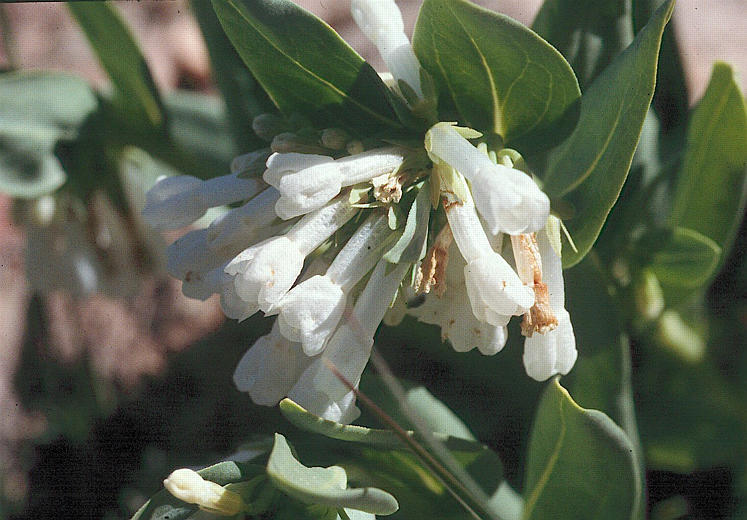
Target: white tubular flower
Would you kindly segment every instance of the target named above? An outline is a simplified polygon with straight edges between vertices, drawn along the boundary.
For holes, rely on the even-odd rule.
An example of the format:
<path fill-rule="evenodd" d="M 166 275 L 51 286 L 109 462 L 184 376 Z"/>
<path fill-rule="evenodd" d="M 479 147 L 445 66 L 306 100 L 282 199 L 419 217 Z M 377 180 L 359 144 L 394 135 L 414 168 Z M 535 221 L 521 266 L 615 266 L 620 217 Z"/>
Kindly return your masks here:
<path fill-rule="evenodd" d="M 185 296 L 203 301 L 207 299 L 213 294 L 220 293 L 224 285 L 228 280 L 229 276 L 224 273 L 225 264 L 206 272 L 194 271 L 189 272 L 186 277 L 182 281 L 182 291 Z"/>
<path fill-rule="evenodd" d="M 167 272 L 177 279 L 185 280 L 193 272 L 207 272 L 225 262 L 231 258 L 222 258 L 210 251 L 207 247 L 207 229 L 189 231 L 166 248 L 167 264 Z"/>
<path fill-rule="evenodd" d="M 380 256 L 380 251 L 386 240 L 392 233 L 388 225 L 386 215 L 377 213 L 370 216 L 358 229 L 338 254 L 324 276 L 314 276 L 291 289 L 281 302 L 278 320 L 281 332 L 290 340 L 301 342 L 305 353 L 310 357 L 322 351 L 329 337 L 335 330 L 344 311 L 349 290 L 373 268 Z"/>
<path fill-rule="evenodd" d="M 534 294 L 531 288 L 524 286 L 518 276 L 502 256 L 493 250 L 475 210 L 474 203 L 469 198 L 461 202 L 445 203 L 445 212 L 456 243 L 466 263 L 464 269 L 465 283 L 474 315 L 481 321 L 497 326 L 505 326 L 512 315 L 522 315 L 534 304 Z M 462 190 L 469 196 L 468 190 Z"/>
<path fill-rule="evenodd" d="M 257 404 L 265 406 L 274 406 L 291 391 L 301 375 L 313 360 L 302 352 L 299 344 L 290 341 L 282 335 L 276 322 L 271 332 L 264 336 L 260 337 L 241 359 L 234 372 L 233 380 L 239 391 L 248 392 L 253 401 Z"/>
<path fill-rule="evenodd" d="M 409 268 L 409 264 L 390 264 L 382 258 L 377 264 L 350 315 L 340 326 L 329 341 L 321 357 L 308 369 L 315 371 L 313 386 L 335 401 L 342 399 L 349 390 L 326 365 L 331 364 L 352 384 L 357 386 L 370 355 L 374 335 L 397 291 L 402 279 Z"/>
<path fill-rule="evenodd" d="M 162 178 L 147 192 L 145 207 L 141 213 L 150 226 L 159 231 L 178 229 L 191 224 L 204 215 L 208 208 L 233 203 L 253 196 L 265 185 L 260 179 L 240 178 L 234 174 L 218 177 L 204 181 L 190 176 L 179 176 Z"/>
<path fill-rule="evenodd" d="M 246 505 L 239 494 L 228 490 L 214 482 L 203 479 L 197 472 L 184 468 L 175 470 L 164 481 L 164 487 L 175 497 L 185 502 L 198 505 L 204 511 L 224 516 L 235 516 L 246 509 Z"/>
<path fill-rule="evenodd" d="M 405 81 L 422 100 L 423 94 L 420 79 L 420 65 L 413 51 L 409 40 L 404 31 L 404 25 L 401 13 L 394 0 L 351 0 L 351 14 L 355 22 L 365 35 L 376 47 L 383 60 L 395 79 Z"/>
<path fill-rule="evenodd" d="M 513 235 L 534 232 L 544 228 L 550 209 L 549 199 L 538 187 L 529 176 L 518 170 L 494 163 L 462 136 L 449 123 L 440 123 L 433 126 L 428 132 L 425 139 L 426 147 L 432 158 L 448 164 L 465 176 L 471 183 L 475 205 L 487 224 L 492 235 L 501 232 Z"/>
<path fill-rule="evenodd" d="M 543 334 L 535 333 L 525 339 L 523 360 L 527 374 L 532 378 L 538 381 L 543 381 L 556 374 L 566 375 L 575 363 L 577 356 L 575 337 L 569 315 L 564 306 L 564 287 L 561 258 L 557 254 L 552 247 L 546 233 L 542 231 L 537 234 L 539 250 L 542 260 L 543 280 L 548 286 L 550 305 L 558 321 L 557 327 Z"/>
<path fill-rule="evenodd" d="M 212 222 L 208 228 L 206 237 L 208 246 L 211 251 L 220 252 L 224 251 L 234 255 L 243 249 L 249 244 L 268 238 L 273 230 L 271 226 L 276 217 L 272 208 L 280 197 L 280 193 L 274 188 L 268 188 L 242 206 L 229 211 Z"/>
<path fill-rule="evenodd" d="M 264 174 L 264 180 L 278 190 L 281 196 L 275 205 L 275 213 L 284 220 L 307 213 L 321 207 L 337 196 L 342 188 L 366 181 L 378 176 L 392 172 L 399 168 L 404 161 L 405 153 L 404 149 L 397 147 L 387 147 L 369 151 L 335 160 L 330 157 L 320 155 L 293 153 L 275 153 L 267 160 L 267 169 Z"/>
<path fill-rule="evenodd" d="M 440 326 L 442 340 L 449 340 L 455 351 L 460 352 L 467 352 L 476 347 L 483 355 L 492 355 L 502 350 L 508 338 L 506 326 L 493 325 L 478 320 L 472 312 L 465 284 L 464 270 L 465 262 L 453 244 L 449 252 L 449 257 L 446 272 L 446 288 L 441 297 L 433 293 L 426 295 L 425 303 L 408 311 L 421 322 Z"/>
<path fill-rule="evenodd" d="M 315 387 L 314 378 L 318 369 L 317 364 L 311 364 L 304 372 L 288 394 L 288 397 L 313 414 L 328 420 L 344 424 L 348 424 L 355 420 L 360 414 L 360 410 L 355 405 L 356 396 L 352 390 L 347 392 L 337 399 L 332 399 L 324 392 Z"/>
<path fill-rule="evenodd" d="M 306 256 L 326 240 L 356 213 L 357 209 L 352 207 L 343 197 L 328 205 L 305 216 L 285 235 L 268 239 L 243 251 L 226 266 L 225 272 L 234 278 L 234 290 L 239 297 L 250 305 L 255 305 L 265 313 L 273 312 L 280 301 L 290 289 L 300 273 Z"/>

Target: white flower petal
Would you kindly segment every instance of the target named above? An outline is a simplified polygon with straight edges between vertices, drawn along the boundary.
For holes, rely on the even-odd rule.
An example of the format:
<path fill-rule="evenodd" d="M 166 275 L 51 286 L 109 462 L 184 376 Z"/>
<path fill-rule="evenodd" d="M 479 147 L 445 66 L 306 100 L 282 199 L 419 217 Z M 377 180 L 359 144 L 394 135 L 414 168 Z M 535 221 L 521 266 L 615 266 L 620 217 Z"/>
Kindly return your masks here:
<path fill-rule="evenodd" d="M 313 356 L 322 351 L 328 339 L 336 329 L 345 307 L 346 296 L 341 287 L 333 282 L 326 276 L 314 276 L 301 283 L 289 291 L 281 301 L 278 319 L 280 330 L 285 337 L 293 341 L 300 342 L 306 355 Z"/>
<path fill-rule="evenodd" d="M 398 80 L 404 80 L 422 98 L 422 90 L 420 82 L 420 65 L 405 34 L 403 20 L 399 9 L 394 0 L 351 0 L 351 15 L 358 26 L 366 36 L 377 48 L 392 75 Z"/>
<path fill-rule="evenodd" d="M 537 231 L 545 226 L 550 210 L 549 199 L 526 174 L 518 170 L 494 163 L 455 130 L 453 126 L 446 123 L 438 123 L 429 130 L 426 136 L 426 146 L 433 159 L 445 162 L 461 173 L 470 181 L 477 211 L 482 215 L 492 234 L 502 232 L 516 235 Z"/>
<path fill-rule="evenodd" d="M 328 420 L 344 424 L 348 424 L 355 420 L 360 414 L 360 410 L 355 405 L 355 395 L 353 391 L 348 391 L 338 399 L 333 399 L 315 386 L 315 377 L 320 368 L 320 362 L 318 357 L 309 367 L 305 370 L 289 393 L 288 397 L 313 414 Z"/>
<path fill-rule="evenodd" d="M 252 247 L 252 253 L 248 253 L 239 261 L 231 262 L 226 269 L 226 273 L 235 275 L 234 284 L 236 292 L 240 298 L 247 302 L 258 304 L 260 309 L 267 313 L 273 309 L 292 286 L 302 270 L 305 256 L 298 248 L 296 244 L 285 236 L 270 239 L 257 246 Z"/>
<path fill-rule="evenodd" d="M 249 392 L 252 399 L 256 404 L 267 406 L 274 406 L 289 393 L 301 375 L 313 360 L 302 352 L 299 344 L 289 341 L 281 334 L 276 323 L 270 333 L 258 339 L 241 359 L 234 373 L 234 382 L 240 391 Z"/>

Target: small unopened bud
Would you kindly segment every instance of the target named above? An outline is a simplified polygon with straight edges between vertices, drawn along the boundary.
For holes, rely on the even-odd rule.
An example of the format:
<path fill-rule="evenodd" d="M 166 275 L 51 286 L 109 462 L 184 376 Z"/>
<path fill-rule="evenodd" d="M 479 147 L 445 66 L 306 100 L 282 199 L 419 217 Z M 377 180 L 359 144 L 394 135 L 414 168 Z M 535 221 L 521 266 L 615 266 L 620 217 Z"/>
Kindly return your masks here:
<path fill-rule="evenodd" d="M 204 479 L 195 471 L 186 468 L 175 470 L 164 481 L 164 487 L 175 497 L 185 502 L 198 505 L 203 510 L 207 512 L 225 516 L 233 516 L 245 510 L 246 506 L 240 495 L 227 490 L 218 484 Z"/>
<path fill-rule="evenodd" d="M 322 145 L 332 150 L 344 150 L 351 137 L 343 130 L 338 128 L 329 128 L 322 131 L 321 140 Z"/>
<path fill-rule="evenodd" d="M 364 152 L 365 148 L 362 142 L 358 140 L 353 140 L 348 142 L 346 148 L 348 154 L 353 155 L 359 154 Z"/>
<path fill-rule="evenodd" d="M 255 134 L 260 138 L 266 141 L 272 141 L 275 136 L 281 133 L 286 132 L 290 129 L 289 125 L 284 119 L 277 115 L 269 113 L 264 113 L 255 117 L 252 122 L 252 128 Z"/>
<path fill-rule="evenodd" d="M 706 346 L 706 342 L 701 331 L 687 323 L 680 314 L 672 310 L 666 310 L 661 315 L 658 321 L 655 334 L 655 338 L 659 344 L 669 349 L 678 355 L 686 362 L 695 363 L 701 361 L 705 353 Z"/>
<path fill-rule="evenodd" d="M 654 273 L 649 270 L 645 270 L 642 275 L 637 281 L 634 288 L 635 302 L 636 308 L 639 314 L 644 320 L 649 321 L 656 319 L 661 314 L 665 307 L 665 303 L 662 289 L 658 279 Z"/>
<path fill-rule="evenodd" d="M 271 145 L 272 152 L 283 153 L 323 154 L 328 152 L 326 149 L 318 144 L 317 140 L 305 138 L 290 132 L 287 132 L 276 135 L 273 139 Z"/>
<path fill-rule="evenodd" d="M 33 209 L 32 216 L 34 217 L 35 223 L 41 226 L 49 225 L 52 221 L 55 215 L 57 207 L 55 199 L 52 196 L 46 195 L 41 197 L 31 204 Z"/>

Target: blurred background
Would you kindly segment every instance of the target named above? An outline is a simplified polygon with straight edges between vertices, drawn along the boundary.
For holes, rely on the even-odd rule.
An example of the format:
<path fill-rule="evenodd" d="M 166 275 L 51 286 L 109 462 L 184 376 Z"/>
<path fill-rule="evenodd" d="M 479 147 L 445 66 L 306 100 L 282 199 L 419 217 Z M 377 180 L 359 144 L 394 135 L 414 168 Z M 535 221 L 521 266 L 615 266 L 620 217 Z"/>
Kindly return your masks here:
<path fill-rule="evenodd" d="M 127 275 L 138 279 L 126 290 L 78 291 L 60 283 L 57 289 L 40 292 L 32 276 L 50 267 L 29 265 L 27 251 L 54 261 L 56 252 L 39 248 L 34 231 L 8 197 L 0 194 L 0 518 L 128 518 L 174 467 L 205 465 L 224 458 L 257 431 L 271 432 L 281 421 L 275 410 L 256 407 L 233 387 L 231 378 L 236 362 L 253 340 L 269 328 L 267 321 L 255 317 L 241 324 L 225 322 L 215 298 L 202 303 L 182 297 L 179 285 L 157 269 L 134 270 Z M 401 377 L 424 382 L 439 396 L 450 396 L 452 408 L 469 410 L 463 418 L 484 441 L 499 451 L 507 467 L 515 470 L 506 477 L 519 488 L 521 484 L 521 450 L 541 385 L 514 388 L 496 382 L 495 394 L 506 398 L 500 409 L 501 425 L 485 419 L 494 413 L 493 402 L 481 395 L 486 382 L 502 371 L 519 370 L 519 348 L 487 360 L 480 374 L 473 374 L 480 356 L 470 353 L 454 364 L 434 329 L 412 323 L 406 336 L 401 329 L 382 330 L 380 347 Z M 688 445 L 675 456 L 663 453 L 649 474 L 649 511 L 657 518 L 727 518 L 738 514 L 736 497 L 747 484 L 738 480 L 747 472 L 747 460 L 733 460 L 729 467 L 730 447 L 739 443 L 747 417 L 712 418 L 706 410 L 694 412 L 695 437 L 673 441 L 657 434 L 657 423 L 646 419 L 662 412 L 647 403 L 645 374 L 637 382 L 642 436 L 660 440 L 659 447 L 678 451 L 678 441 Z M 0 69 L 66 70 L 82 77 L 97 88 L 107 90 L 107 77 L 64 3 L 0 4 Z M 157 85 L 164 91 L 185 90 L 217 96 L 207 49 L 188 1 L 130 1 L 116 4 L 139 43 Z M 673 17 L 691 105 L 704 93 L 714 60 L 727 61 L 737 70 L 744 91 L 747 84 L 747 3 L 743 0 L 679 0 Z M 709 337 L 724 348 L 743 348 L 747 318 L 747 265 L 744 260 L 744 223 L 735 250 L 709 292 L 709 311 L 720 326 Z M 322 17 L 378 69 L 382 62 L 348 16 L 349 2 L 342 0 L 300 0 L 300 4 Z M 476 2 L 530 24 L 541 4 L 538 0 L 484 1 Z M 745 353 L 725 353 L 715 368 L 734 380 L 744 373 Z M 412 28 L 420 1 L 400 1 L 409 32 Z M 725 454 L 714 454 L 712 447 L 719 443 Z M 737 437 L 726 441 L 724 430 Z"/>

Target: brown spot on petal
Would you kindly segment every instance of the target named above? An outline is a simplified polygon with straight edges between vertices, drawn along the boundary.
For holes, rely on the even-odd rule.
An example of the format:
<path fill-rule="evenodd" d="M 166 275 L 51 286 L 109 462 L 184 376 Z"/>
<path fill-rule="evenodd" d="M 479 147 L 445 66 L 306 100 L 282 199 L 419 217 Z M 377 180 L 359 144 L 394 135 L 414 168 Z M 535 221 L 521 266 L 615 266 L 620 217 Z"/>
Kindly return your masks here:
<path fill-rule="evenodd" d="M 418 269 L 416 281 L 417 291 L 418 294 L 427 294 L 433 289 L 436 295 L 441 298 L 446 289 L 446 269 L 448 265 L 449 257 L 448 253 L 453 237 L 451 230 L 447 224 L 439 233 Z"/>
<path fill-rule="evenodd" d="M 535 331 L 544 334 L 556 328 L 558 324 L 557 319 L 552 310 L 549 303 L 549 292 L 546 284 L 540 282 L 535 284 L 533 288 L 535 293 L 535 303 L 525 315 L 521 324 L 521 331 L 524 336 L 531 337 Z"/>

